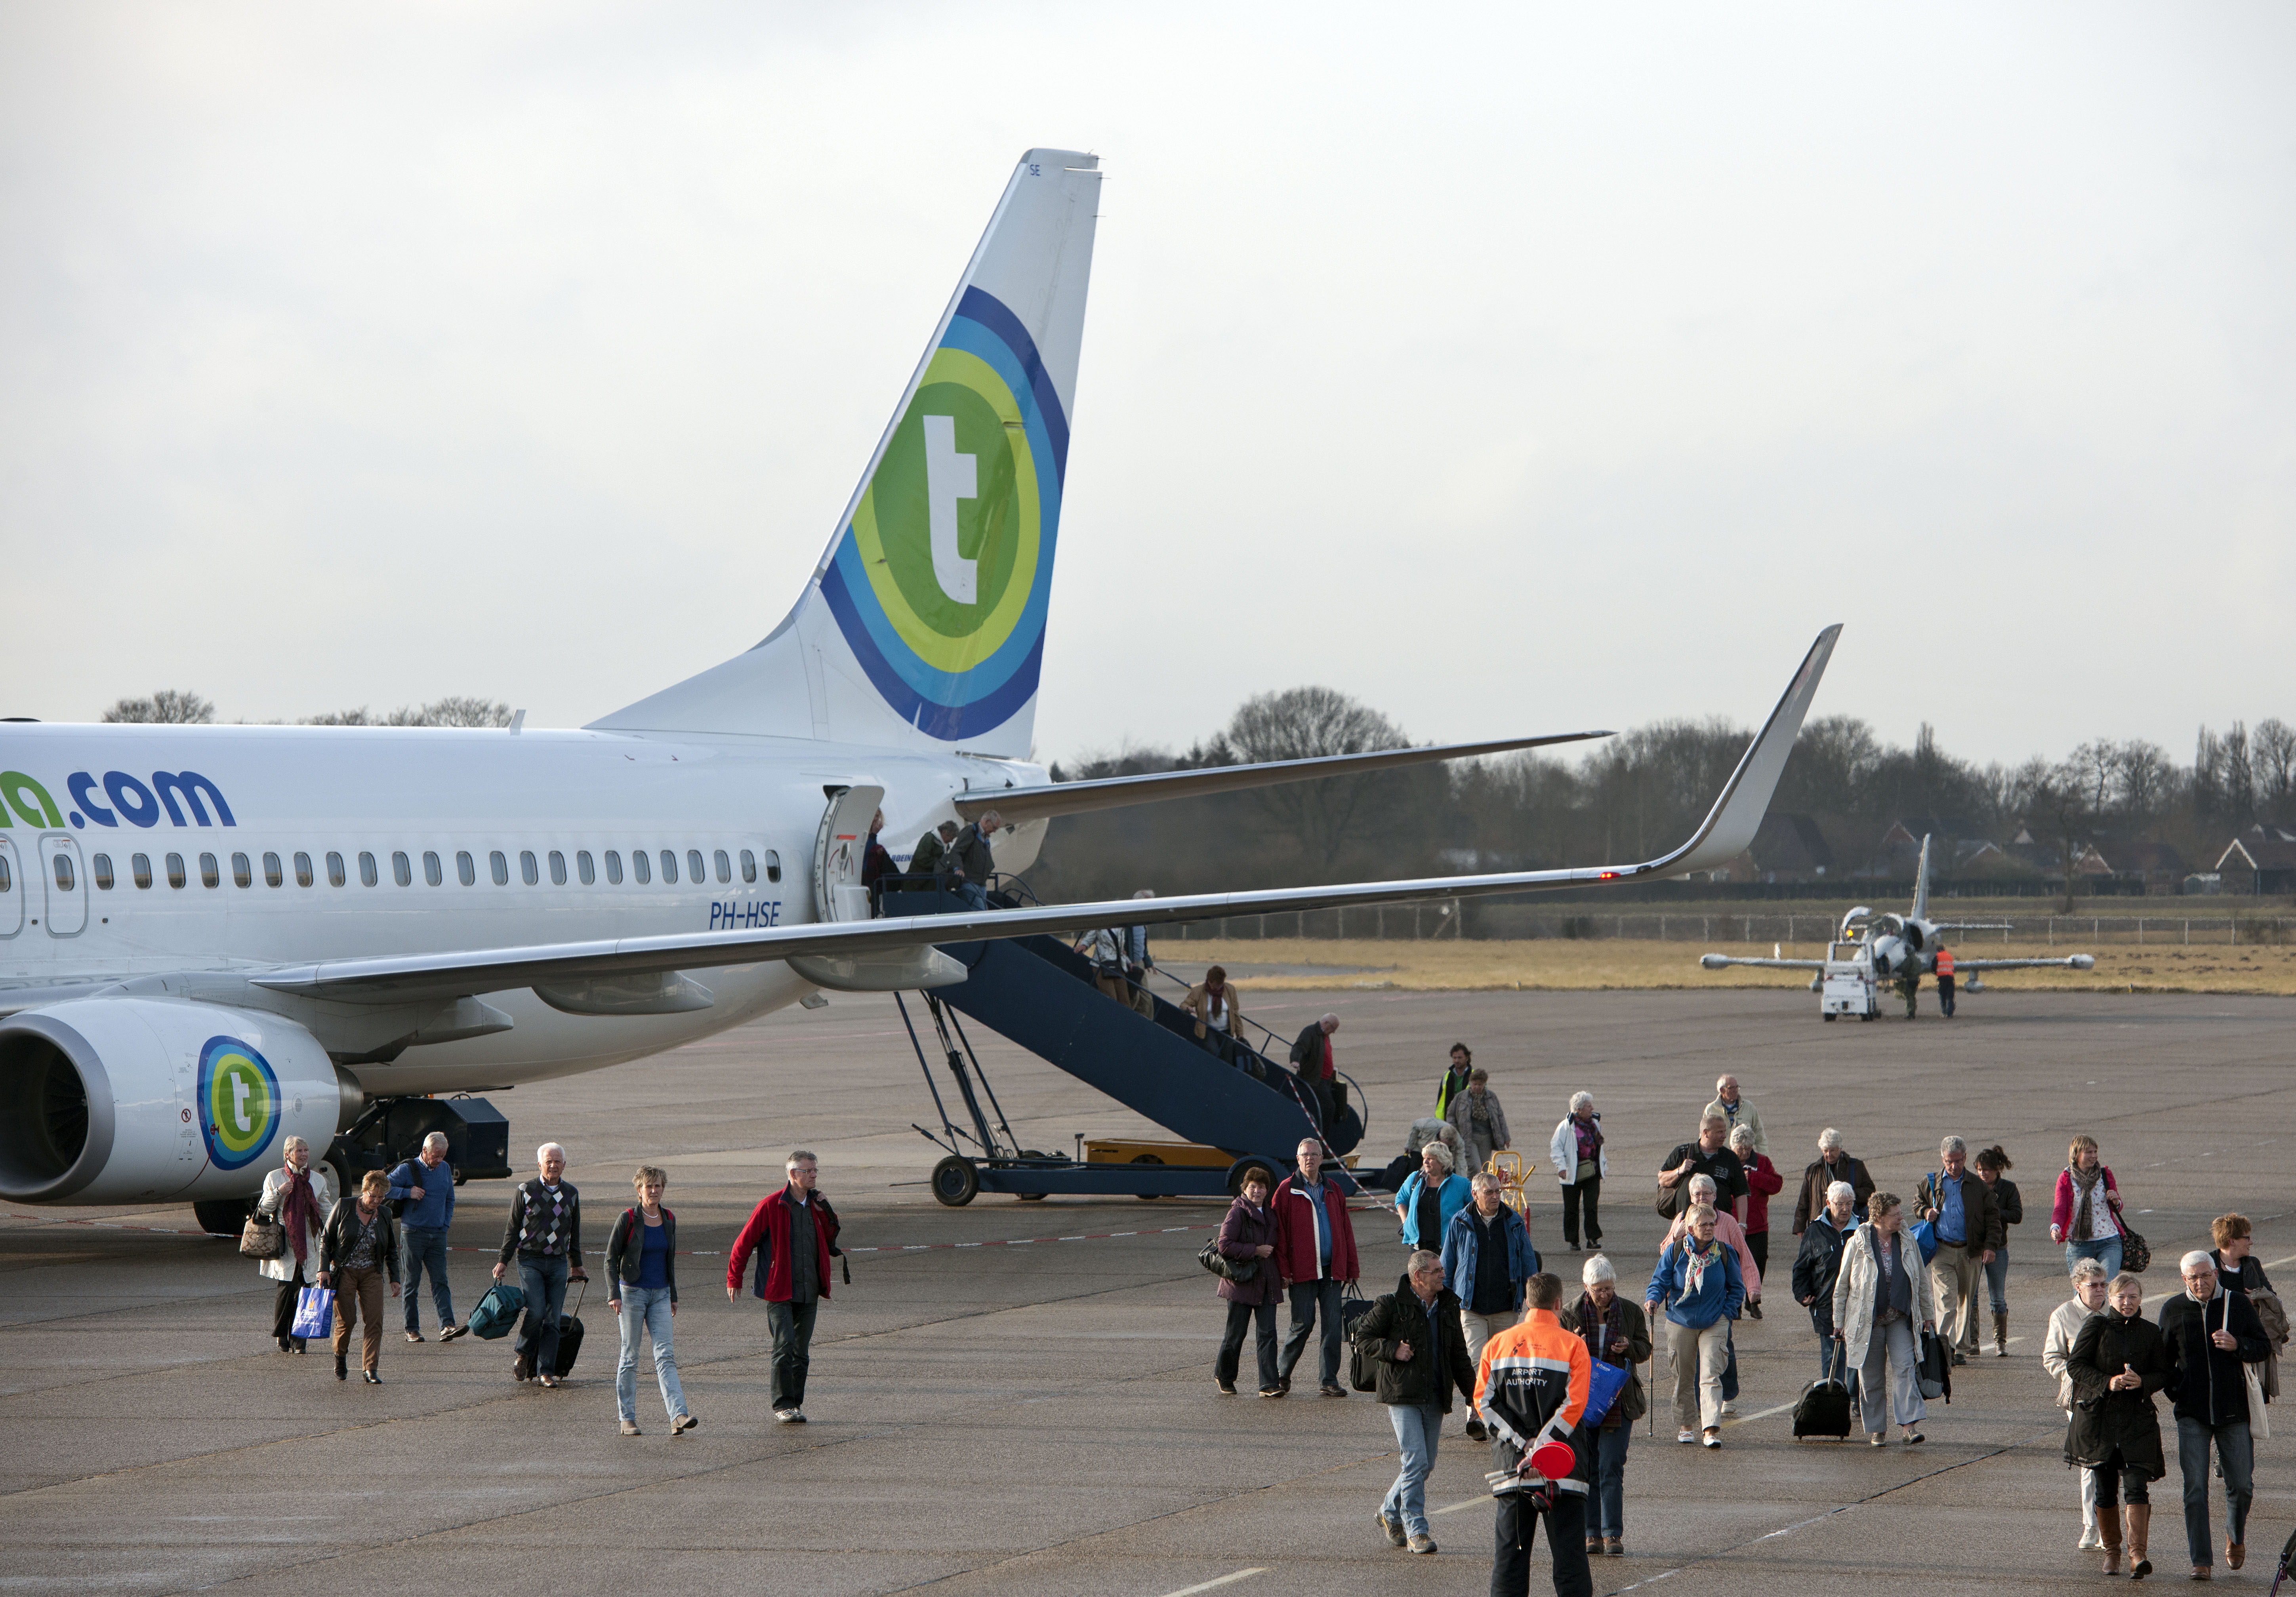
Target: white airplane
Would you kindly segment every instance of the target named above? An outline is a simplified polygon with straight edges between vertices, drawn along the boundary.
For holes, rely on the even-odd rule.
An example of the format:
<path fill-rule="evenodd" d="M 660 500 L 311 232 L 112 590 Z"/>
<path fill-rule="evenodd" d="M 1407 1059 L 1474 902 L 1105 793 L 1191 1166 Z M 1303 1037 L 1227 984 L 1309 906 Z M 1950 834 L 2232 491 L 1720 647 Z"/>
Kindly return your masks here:
<path fill-rule="evenodd" d="M 1822 634 L 1700 829 L 1683 847 L 1646 864 L 874 920 L 859 879 L 861 839 L 881 805 L 894 839 L 1001 810 L 993 856 L 1001 873 L 1026 868 L 1056 815 L 1606 735 L 1594 732 L 1059 785 L 1029 757 L 1101 176 L 1095 156 L 1040 148 L 1019 162 L 824 553 L 790 614 L 751 650 L 573 731 L 0 724 L 0 1198 L 25 1204 L 193 1203 L 228 1225 L 288 1134 L 324 1149 L 364 1107 L 538 1081 L 663 1051 L 830 990 L 875 991 L 948 984 L 967 972 L 933 946 L 1100 926 L 1461 897 L 1672 873 L 1721 863 L 1746 847 L 1760 820 L 1840 629 Z"/>
<path fill-rule="evenodd" d="M 1935 975 L 1937 957 L 1948 932 L 2008 930 L 2006 923 L 1938 921 L 1928 918 L 1931 837 L 1924 836 L 1920 852 L 1914 900 L 1907 914 L 1876 913 L 1863 905 L 1847 911 L 1826 959 L 1748 958 L 1710 953 L 1701 957 L 1701 967 L 1716 970 L 1734 965 L 1813 970 L 1811 990 L 1821 994 L 1821 1019 L 1831 1022 L 1845 1012 L 1870 1021 L 1878 1012 L 1878 988 L 1884 981 L 1906 1002 L 1907 1020 L 1914 1019 L 1921 977 Z M 1983 992 L 1983 972 L 2027 968 L 2093 969 L 2093 955 L 2079 954 L 2061 958 L 1970 959 L 1955 956 L 1955 975 L 1970 977 L 1964 992 Z"/>

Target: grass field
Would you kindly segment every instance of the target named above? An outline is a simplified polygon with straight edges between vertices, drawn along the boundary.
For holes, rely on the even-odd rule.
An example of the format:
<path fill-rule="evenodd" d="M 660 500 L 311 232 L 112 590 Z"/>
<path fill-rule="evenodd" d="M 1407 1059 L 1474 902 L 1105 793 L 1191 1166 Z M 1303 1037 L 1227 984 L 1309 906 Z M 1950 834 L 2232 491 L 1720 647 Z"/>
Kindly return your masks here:
<path fill-rule="evenodd" d="M 1315 991 L 1390 987 L 1414 990 L 1586 990 L 1808 986 L 1807 972 L 1743 968 L 1707 972 L 1697 964 L 1704 947 L 1681 941 L 1600 939 L 1480 940 L 1159 939 L 1158 956 L 1175 962 L 1338 967 L 1333 972 L 1254 979 L 1240 973 L 1238 983 Z M 2058 947 L 1990 942 L 1957 950 L 1964 958 L 2060 957 L 2073 952 L 2094 952 L 2095 970 L 2013 970 L 1986 977 L 1986 986 L 2001 988 L 2136 992 L 2209 992 L 2296 995 L 2296 946 L 2180 946 L 2102 945 L 2089 950 L 2062 940 Z M 1740 955 L 1769 956 L 1772 946 L 1724 942 L 1711 951 Z M 1822 945 L 1784 946 L 1784 957 L 1821 958 Z"/>

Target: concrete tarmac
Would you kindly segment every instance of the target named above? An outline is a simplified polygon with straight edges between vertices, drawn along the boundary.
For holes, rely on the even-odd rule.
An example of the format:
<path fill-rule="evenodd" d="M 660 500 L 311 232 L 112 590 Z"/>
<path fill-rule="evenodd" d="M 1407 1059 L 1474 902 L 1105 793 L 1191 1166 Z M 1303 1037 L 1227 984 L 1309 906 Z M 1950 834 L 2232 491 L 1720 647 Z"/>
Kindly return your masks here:
<path fill-rule="evenodd" d="M 648 1061 L 496 1096 L 521 1149 L 556 1139 L 585 1197 L 592 1266 L 638 1161 L 665 1164 L 680 1225 L 678 1361 L 700 1430 L 671 1438 L 647 1357 L 637 1367 L 638 1439 L 616 1433 L 616 1329 L 594 1282 L 576 1383 L 556 1393 L 512 1382 L 508 1343 L 439 1343 L 426 1288 L 418 1347 L 389 1304 L 381 1388 L 333 1381 L 328 1357 L 279 1355 L 267 1341 L 271 1288 L 228 1243 L 190 1236 L 189 1211 L 0 1210 L 0 1588 L 39 1592 L 308 1591 L 1074 1593 L 1484 1592 L 1489 1568 L 1488 1459 L 1450 1423 L 1428 1492 L 1439 1555 L 1416 1558 L 1387 1546 L 1372 1515 L 1396 1467 L 1386 1414 L 1366 1396 L 1318 1400 L 1310 1377 L 1283 1402 L 1216 1396 L 1210 1371 L 1222 1316 L 1193 1254 L 1222 1213 L 1215 1202 L 982 1199 L 953 1211 L 926 1195 L 932 1105 L 890 1000 L 839 997 Z M 1790 1202 L 1778 1206 L 1768 1317 L 1739 1326 L 1743 1411 L 1715 1453 L 1638 1434 L 1627 1470 L 1627 1557 L 1594 1560 L 1598 1593 L 1680 1581 L 1705 1593 L 2053 1591 L 2098 1580 L 2096 1556 L 2075 1552 L 2077 1496 L 2038 1350 L 2047 1314 L 2067 1295 L 2046 1209 L 2070 1134 L 2096 1134 L 2155 1253 L 2148 1291 L 2177 1290 L 2176 1259 L 2227 1208 L 2251 1215 L 2267 1262 L 2296 1257 L 2290 1188 L 2292 1009 L 2286 999 L 1980 994 L 1951 1021 L 1822 1025 L 1802 993 L 1294 995 L 1254 988 L 1245 1009 L 1284 1035 L 1328 1007 L 1343 1014 L 1337 1054 L 1370 1097 L 1376 1158 L 1392 1157 L 1457 1037 L 1491 1070 L 1519 1149 L 1539 1159 L 1572 1091 L 1595 1093 L 1611 1143 L 1604 1241 L 1630 1291 L 1648 1278 L 1660 1232 L 1650 1177 L 1728 1069 L 1762 1110 L 1790 1195 L 1822 1126 L 1837 1126 L 1883 1187 L 1909 1194 L 1946 1132 L 2008 1147 L 2029 1216 L 2011 1235 L 2012 1356 L 1972 1361 L 1915 1447 L 1793 1442 L 1787 1412 L 1816 1366 L 1807 1315 L 1786 1301 Z M 854 1257 L 820 1318 L 804 1427 L 778 1427 L 768 1411 L 766 1318 L 754 1298 L 727 1303 L 723 1251 L 793 1146 L 816 1151 Z M 976 1033 L 991 1082 L 1024 1145 L 1068 1150 L 1076 1134 L 1160 1134 L 1072 1078 Z M 2248 1568 L 2216 1578 L 2261 1590 L 2296 1517 L 2289 1440 L 2259 1441 Z M 455 1310 L 468 1314 L 501 1237 L 509 1183 L 463 1187 L 452 1237 Z M 2156 1579 L 2188 1575 L 2172 1422 L 2162 1405 L 2169 1474 L 2153 1486 Z M 1355 1221 L 1371 1291 L 1392 1290 L 1402 1257 L 1390 1216 L 1366 1204 Z M 1554 1182 L 1532 1182 L 1532 1240 L 1575 1285 Z"/>

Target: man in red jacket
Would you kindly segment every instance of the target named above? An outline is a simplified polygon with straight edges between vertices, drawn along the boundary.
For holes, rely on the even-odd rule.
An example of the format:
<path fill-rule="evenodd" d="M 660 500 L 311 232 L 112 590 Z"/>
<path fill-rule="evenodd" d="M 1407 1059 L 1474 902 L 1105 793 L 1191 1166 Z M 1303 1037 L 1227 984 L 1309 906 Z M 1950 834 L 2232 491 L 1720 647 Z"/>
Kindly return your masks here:
<path fill-rule="evenodd" d="M 1290 1296 L 1290 1326 L 1280 1364 L 1277 1395 L 1288 1394 L 1292 1373 L 1321 1314 L 1321 1396 L 1342 1398 L 1349 1394 L 1339 1383 L 1342 1283 L 1358 1280 L 1359 1265 L 1349 1216 L 1339 1181 L 1322 1175 L 1323 1143 L 1310 1137 L 1297 1144 L 1297 1169 L 1278 1186 L 1270 1206 L 1275 1220 L 1275 1264 Z"/>
<path fill-rule="evenodd" d="M 830 1268 L 839 1223 L 826 1199 L 815 1192 L 819 1167 L 813 1152 L 794 1151 L 786 1162 L 787 1183 L 758 1204 L 736 1240 L 729 1261 L 726 1287 L 729 1302 L 737 1302 L 751 1252 L 760 1255 L 755 1293 L 766 1301 L 772 1339 L 770 1388 L 775 1417 L 783 1424 L 807 1422 L 801 1405 L 809 1364 L 809 1345 L 819 1303 L 830 1297 Z"/>

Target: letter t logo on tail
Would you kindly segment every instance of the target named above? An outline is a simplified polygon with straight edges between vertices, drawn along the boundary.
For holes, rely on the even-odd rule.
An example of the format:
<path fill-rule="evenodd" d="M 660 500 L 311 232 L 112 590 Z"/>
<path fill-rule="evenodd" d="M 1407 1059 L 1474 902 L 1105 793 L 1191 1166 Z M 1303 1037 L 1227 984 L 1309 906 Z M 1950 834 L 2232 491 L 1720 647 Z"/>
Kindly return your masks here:
<path fill-rule="evenodd" d="M 955 450 L 955 417 L 926 414 L 921 418 L 925 446 L 931 551 L 936 581 L 948 597 L 965 605 L 977 602 L 976 561 L 959 555 L 956 500 L 977 497 L 977 456 Z"/>

